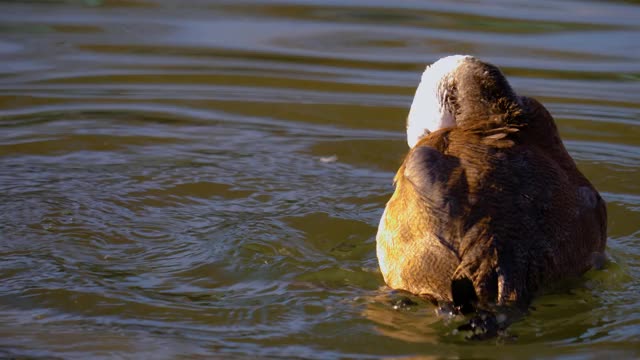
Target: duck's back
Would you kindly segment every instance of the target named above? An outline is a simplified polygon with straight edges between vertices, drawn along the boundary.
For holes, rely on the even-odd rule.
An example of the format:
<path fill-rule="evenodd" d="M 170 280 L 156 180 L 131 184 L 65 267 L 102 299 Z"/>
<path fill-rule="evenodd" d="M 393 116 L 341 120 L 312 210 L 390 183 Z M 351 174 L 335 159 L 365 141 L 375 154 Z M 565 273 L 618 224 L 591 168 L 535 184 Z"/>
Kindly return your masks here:
<path fill-rule="evenodd" d="M 606 236 L 606 215 L 604 203 L 597 192 L 578 170 L 559 139 L 552 138 L 546 131 L 556 131 L 549 113 L 536 114 L 537 102 L 532 101 L 531 115 L 539 117 L 538 121 L 517 126 L 462 128 L 446 128 L 426 136 L 412 148 L 396 176 L 396 191 L 387 205 L 378 233 L 378 256 L 385 281 L 392 287 L 461 305 L 477 301 L 482 304 L 528 303 L 534 292 L 547 282 L 581 274 L 591 266 L 593 253 L 603 253 Z"/>

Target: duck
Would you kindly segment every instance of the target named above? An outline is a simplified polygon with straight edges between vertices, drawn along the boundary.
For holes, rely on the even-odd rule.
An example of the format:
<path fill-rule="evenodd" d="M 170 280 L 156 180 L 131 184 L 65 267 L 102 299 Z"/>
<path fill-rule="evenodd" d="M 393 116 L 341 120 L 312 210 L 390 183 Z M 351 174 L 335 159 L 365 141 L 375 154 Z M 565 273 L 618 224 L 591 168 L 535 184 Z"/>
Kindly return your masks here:
<path fill-rule="evenodd" d="M 388 287 L 408 292 L 441 304 L 449 304 L 463 313 L 502 306 L 526 308 L 541 289 L 580 275 L 602 262 L 606 244 L 607 221 L 606 204 L 596 189 L 580 171 L 563 144 L 553 117 L 541 103 L 532 98 L 516 94 L 499 68 L 470 55 L 453 55 L 442 58 L 426 68 L 416 91 L 406 122 L 408 152 L 394 178 L 395 189 L 384 210 L 376 236 L 376 252 L 381 273 Z"/>

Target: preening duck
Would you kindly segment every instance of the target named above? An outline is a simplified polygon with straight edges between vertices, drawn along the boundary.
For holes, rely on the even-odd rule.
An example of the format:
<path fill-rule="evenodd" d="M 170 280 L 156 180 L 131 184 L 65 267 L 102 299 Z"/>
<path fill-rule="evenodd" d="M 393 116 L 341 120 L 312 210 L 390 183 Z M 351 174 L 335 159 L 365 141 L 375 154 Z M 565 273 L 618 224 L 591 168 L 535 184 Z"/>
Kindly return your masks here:
<path fill-rule="evenodd" d="M 395 191 L 385 208 L 377 234 L 377 255 L 381 271 L 388 286 L 426 297 L 434 301 L 451 303 L 463 310 L 505 305 L 526 306 L 541 287 L 566 278 L 578 276 L 591 268 L 594 260 L 603 257 L 606 240 L 606 206 L 598 192 L 579 170 L 564 146 L 552 117 L 542 104 L 534 99 L 517 95 L 497 67 L 470 56 L 457 55 L 443 58 L 426 68 L 416 92 L 407 120 L 407 139 L 410 149 L 394 179 Z"/>

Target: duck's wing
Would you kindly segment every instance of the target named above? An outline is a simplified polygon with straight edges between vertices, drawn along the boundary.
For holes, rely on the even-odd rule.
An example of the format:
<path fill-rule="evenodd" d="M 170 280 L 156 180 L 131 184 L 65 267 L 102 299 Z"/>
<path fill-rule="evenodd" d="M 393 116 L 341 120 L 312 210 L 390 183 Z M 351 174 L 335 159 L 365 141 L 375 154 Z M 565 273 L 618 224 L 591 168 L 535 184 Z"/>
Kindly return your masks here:
<path fill-rule="evenodd" d="M 544 168 L 546 164 L 532 164 L 530 168 L 525 162 L 513 167 L 513 161 L 520 156 L 512 135 L 519 130 L 511 128 L 503 128 L 484 132 L 475 130 L 466 132 L 456 130 L 430 137 L 413 148 L 405 160 L 401 178 L 412 187 L 419 196 L 430 234 L 455 255 L 457 263 L 449 279 L 452 301 L 461 306 L 479 300 L 483 302 L 527 302 L 529 298 L 526 284 L 513 284 L 526 278 L 527 273 L 519 274 L 518 269 L 527 269 L 532 244 L 541 245 L 540 234 L 527 238 L 531 234 L 536 234 L 535 229 L 519 227 L 520 217 L 535 216 L 540 209 L 529 202 L 542 199 L 539 193 L 542 188 L 535 170 Z M 502 271 L 507 271 L 514 279 L 504 277 Z M 517 204 L 524 204 L 523 208 L 512 208 Z M 519 252 L 521 247 L 527 250 Z"/>
<path fill-rule="evenodd" d="M 459 143 L 455 132 L 435 134 L 413 148 L 405 160 L 397 179 L 411 186 L 418 195 L 423 215 L 421 221 L 428 223 L 429 237 L 435 239 L 454 255 L 451 259 L 456 262 L 452 273 L 433 275 L 443 277 L 442 281 L 447 283 L 452 301 L 463 309 L 469 304 L 480 300 L 495 299 L 497 295 L 497 279 L 494 270 L 497 262 L 495 249 L 489 223 L 491 219 L 490 206 L 485 206 L 477 188 L 483 177 L 491 176 L 493 170 L 490 163 L 486 161 L 490 148 L 476 135 L 468 134 L 467 142 Z M 504 136 L 494 136 L 495 141 L 501 141 Z"/>

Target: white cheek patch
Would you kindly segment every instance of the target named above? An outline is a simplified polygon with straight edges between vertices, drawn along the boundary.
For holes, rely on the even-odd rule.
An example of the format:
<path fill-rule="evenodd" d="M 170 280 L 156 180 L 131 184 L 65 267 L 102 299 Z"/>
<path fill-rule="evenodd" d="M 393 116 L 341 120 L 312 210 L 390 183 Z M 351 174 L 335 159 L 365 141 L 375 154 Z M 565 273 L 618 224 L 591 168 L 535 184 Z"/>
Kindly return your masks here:
<path fill-rule="evenodd" d="M 446 110 L 443 103 L 447 96 L 447 86 L 453 78 L 453 74 L 463 61 L 472 57 L 464 55 L 454 55 L 443 58 L 428 66 L 422 75 L 421 81 L 416 91 L 407 120 L 407 141 L 409 146 L 412 147 L 424 136 L 441 128 L 455 126 L 455 119 L 454 115 Z"/>

